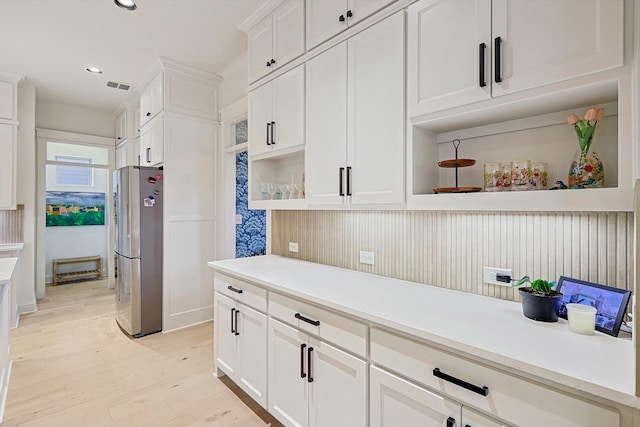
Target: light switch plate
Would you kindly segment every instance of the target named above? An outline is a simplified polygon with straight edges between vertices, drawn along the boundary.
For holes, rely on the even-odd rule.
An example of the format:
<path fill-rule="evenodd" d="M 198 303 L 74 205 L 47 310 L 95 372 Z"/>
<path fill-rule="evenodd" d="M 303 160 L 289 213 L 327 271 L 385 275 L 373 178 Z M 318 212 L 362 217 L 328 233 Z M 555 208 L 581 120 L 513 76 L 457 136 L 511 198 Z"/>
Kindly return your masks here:
<path fill-rule="evenodd" d="M 376 264 L 375 263 L 375 256 L 373 252 L 361 251 L 360 252 L 360 263 L 372 265 Z"/>
<path fill-rule="evenodd" d="M 497 280 L 497 274 L 501 274 L 509 276 L 513 278 L 512 270 L 508 269 L 504 269 L 491 267 L 483 267 L 483 282 L 485 283 L 511 287 L 513 285 L 510 283 L 501 282 Z"/>
<path fill-rule="evenodd" d="M 289 251 L 297 253 L 298 251 L 298 243 L 296 242 L 289 242 Z"/>
<path fill-rule="evenodd" d="M 235 224 L 238 225 L 242 224 L 243 220 L 242 215 L 238 214 L 236 215 L 235 216 Z"/>

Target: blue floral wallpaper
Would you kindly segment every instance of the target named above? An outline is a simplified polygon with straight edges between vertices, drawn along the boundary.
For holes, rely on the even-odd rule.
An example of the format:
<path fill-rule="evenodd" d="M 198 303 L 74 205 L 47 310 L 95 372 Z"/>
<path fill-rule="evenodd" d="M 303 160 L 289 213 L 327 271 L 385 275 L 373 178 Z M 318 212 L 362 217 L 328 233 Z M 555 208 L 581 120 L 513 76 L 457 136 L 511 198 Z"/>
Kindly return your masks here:
<path fill-rule="evenodd" d="M 266 212 L 263 210 L 248 210 L 248 155 L 246 151 L 236 154 L 236 215 L 240 215 L 242 219 L 242 223 L 236 225 L 236 257 L 246 257 L 258 255 L 262 255 L 266 253 Z"/>

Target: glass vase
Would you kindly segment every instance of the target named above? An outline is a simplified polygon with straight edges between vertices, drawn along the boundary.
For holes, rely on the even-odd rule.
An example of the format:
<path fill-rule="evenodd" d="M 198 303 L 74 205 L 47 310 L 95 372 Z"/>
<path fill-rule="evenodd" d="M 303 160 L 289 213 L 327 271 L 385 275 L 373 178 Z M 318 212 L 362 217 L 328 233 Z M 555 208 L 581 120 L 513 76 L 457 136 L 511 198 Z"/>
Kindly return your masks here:
<path fill-rule="evenodd" d="M 585 151 L 577 150 L 573 157 L 569 172 L 568 181 L 568 187 L 573 189 L 592 188 L 599 188 L 604 186 L 604 171 L 602 162 L 594 151 L 590 150 Z"/>

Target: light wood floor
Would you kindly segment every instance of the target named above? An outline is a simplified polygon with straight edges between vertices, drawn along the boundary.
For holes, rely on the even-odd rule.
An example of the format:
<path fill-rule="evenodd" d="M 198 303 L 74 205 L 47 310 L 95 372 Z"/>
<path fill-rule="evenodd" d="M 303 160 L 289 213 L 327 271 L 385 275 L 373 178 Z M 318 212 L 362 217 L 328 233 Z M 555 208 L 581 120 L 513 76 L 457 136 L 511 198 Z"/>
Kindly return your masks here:
<path fill-rule="evenodd" d="M 104 280 L 47 287 L 47 298 L 38 302 L 38 312 L 21 317 L 19 327 L 11 332 L 11 355 L 13 362 L 3 426 L 168 426 L 187 426 L 204 425 L 213 427 L 281 425 L 228 380 L 213 378 L 213 329 L 212 322 L 165 334 L 159 333 L 133 340 L 128 338 L 119 330 L 114 319 L 115 303 L 113 290 L 107 289 Z"/>

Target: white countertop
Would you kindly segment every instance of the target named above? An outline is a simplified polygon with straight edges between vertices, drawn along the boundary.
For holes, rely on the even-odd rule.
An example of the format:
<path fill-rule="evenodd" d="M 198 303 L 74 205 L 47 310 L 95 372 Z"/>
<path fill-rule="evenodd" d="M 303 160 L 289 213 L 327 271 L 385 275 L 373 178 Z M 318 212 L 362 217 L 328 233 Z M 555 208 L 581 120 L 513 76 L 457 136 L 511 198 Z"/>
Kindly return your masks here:
<path fill-rule="evenodd" d="M 0 286 L 4 285 L 9 284 L 15 268 L 18 258 L 12 257 L 10 258 L 0 258 Z"/>
<path fill-rule="evenodd" d="M 9 252 L 20 251 L 24 248 L 24 243 L 11 243 L 9 244 L 0 244 L 0 252 Z"/>
<path fill-rule="evenodd" d="M 632 339 L 620 337 L 616 338 L 597 332 L 592 336 L 579 335 L 569 331 L 567 321 L 560 318 L 558 323 L 537 322 L 524 317 L 519 303 L 394 279 L 271 255 L 209 262 L 209 266 L 219 271 L 332 308 L 363 319 L 499 364 L 512 371 L 554 382 L 632 407 L 640 408 L 640 399 L 634 395 L 634 355 Z"/>

